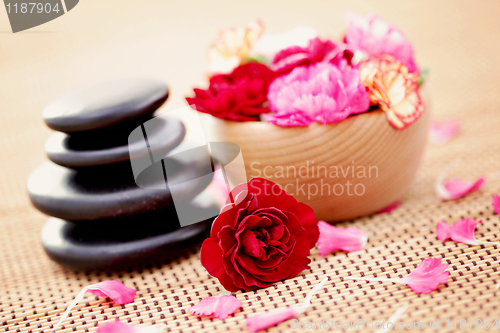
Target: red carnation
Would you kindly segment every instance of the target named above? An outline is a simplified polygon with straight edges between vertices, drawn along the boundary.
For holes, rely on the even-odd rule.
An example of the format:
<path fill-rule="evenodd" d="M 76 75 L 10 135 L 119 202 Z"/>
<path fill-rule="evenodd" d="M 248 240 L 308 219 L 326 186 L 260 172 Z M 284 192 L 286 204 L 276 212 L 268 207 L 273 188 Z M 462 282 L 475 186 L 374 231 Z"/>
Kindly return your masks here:
<path fill-rule="evenodd" d="M 215 117 L 228 120 L 241 121 L 259 121 L 260 114 L 270 112 L 267 103 L 267 96 L 268 88 L 270 84 L 276 76 L 268 67 L 262 64 L 253 62 L 236 67 L 232 73 L 216 75 L 211 78 L 208 90 L 194 89 L 195 97 L 186 99 L 190 105 L 194 104 L 197 111 L 210 114 Z"/>
<path fill-rule="evenodd" d="M 296 276 L 302 271 L 309 268 L 310 259 L 308 257 L 311 248 L 315 246 L 319 236 L 319 231 L 312 207 L 299 202 L 273 182 L 262 178 L 253 178 L 250 182 L 238 185 L 231 192 L 232 198 L 236 198 L 236 205 L 228 202 L 214 222 L 211 231 L 211 237 L 204 241 L 201 251 L 201 262 L 210 274 L 218 279 L 225 289 L 235 292 L 241 289 L 252 290 L 269 286 L 279 281 Z"/>
<path fill-rule="evenodd" d="M 292 46 L 277 53 L 273 60 L 272 68 L 276 73 L 285 74 L 289 72 L 294 68 L 298 66 L 308 66 L 318 62 L 330 62 L 337 65 L 341 59 L 345 59 L 350 62 L 354 53 L 347 49 L 347 45 L 343 43 L 336 44 L 328 39 L 324 41 L 316 37 L 316 38 L 310 40 L 307 47 Z"/>

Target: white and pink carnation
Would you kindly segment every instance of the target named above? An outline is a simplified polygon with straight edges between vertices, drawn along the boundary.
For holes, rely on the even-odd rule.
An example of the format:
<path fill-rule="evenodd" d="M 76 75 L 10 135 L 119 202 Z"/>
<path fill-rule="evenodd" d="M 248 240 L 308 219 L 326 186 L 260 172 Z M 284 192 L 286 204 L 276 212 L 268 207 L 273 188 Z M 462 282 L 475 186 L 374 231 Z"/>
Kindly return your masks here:
<path fill-rule="evenodd" d="M 390 25 L 377 15 L 372 13 L 365 16 L 355 14 L 347 11 L 344 15 L 347 27 L 345 40 L 349 48 L 360 53 L 361 57 L 355 55 L 355 58 L 362 59 L 384 55 L 390 55 L 407 67 L 410 73 L 418 72 L 418 68 L 415 62 L 413 46 L 399 29 Z"/>

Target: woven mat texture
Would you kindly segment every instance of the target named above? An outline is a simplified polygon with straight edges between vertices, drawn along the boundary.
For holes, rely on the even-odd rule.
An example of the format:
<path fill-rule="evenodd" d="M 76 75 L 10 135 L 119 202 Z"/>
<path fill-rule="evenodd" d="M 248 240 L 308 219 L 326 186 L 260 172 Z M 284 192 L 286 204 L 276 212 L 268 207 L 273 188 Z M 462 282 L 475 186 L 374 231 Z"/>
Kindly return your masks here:
<path fill-rule="evenodd" d="M 247 316 L 266 310 L 302 302 L 310 288 L 325 276 L 329 276 L 328 284 L 313 297 L 312 307 L 299 318 L 302 322 L 327 320 L 344 321 L 363 319 L 373 321 L 387 320 L 403 303 L 409 307 L 399 320 L 405 322 L 424 321 L 424 331 L 454 332 L 452 328 L 429 329 L 429 320 L 500 319 L 500 289 L 494 289 L 500 281 L 500 246 L 475 246 L 437 241 L 435 231 L 436 223 L 442 219 L 449 223 L 468 216 L 484 221 L 477 227 L 476 238 L 494 241 L 500 239 L 500 220 L 491 207 L 492 195 L 500 192 L 500 22 L 500 1 L 339 1 L 253 1 L 245 2 L 84 0 L 69 13 L 54 21 L 26 32 L 11 35 L 6 13 L 0 9 L 0 153 L 0 332 L 49 332 L 67 305 L 84 286 L 104 280 L 117 279 L 138 290 L 135 302 L 124 306 L 113 305 L 109 300 L 88 295 L 74 310 L 59 332 L 94 332 L 97 325 L 119 318 L 123 322 L 164 325 L 169 332 L 246 332 L 244 323 Z M 43 146 L 50 133 L 41 120 L 41 110 L 52 98 L 87 83 L 118 77 L 139 75 L 161 77 L 174 88 L 165 109 L 183 106 L 183 98 L 194 84 L 202 84 L 206 64 L 204 50 L 218 29 L 244 23 L 255 17 L 262 17 L 271 33 L 290 28 L 299 23 L 316 27 L 320 32 L 340 34 L 343 30 L 342 13 L 347 9 L 362 13 L 376 11 L 388 21 L 400 27 L 414 44 L 420 65 L 430 68 L 435 117 L 439 119 L 459 119 L 464 131 L 443 147 L 429 144 L 415 184 L 403 199 L 403 205 L 393 212 L 344 222 L 341 226 L 356 226 L 368 232 L 369 242 L 365 249 L 352 254 L 336 253 L 321 259 L 316 248 L 312 250 L 311 270 L 266 289 L 236 294 L 244 309 L 225 320 L 201 319 L 187 313 L 188 308 L 206 296 L 219 294 L 218 284 L 200 264 L 197 250 L 162 265 L 141 270 L 115 273 L 77 272 L 64 269 L 47 258 L 39 242 L 39 233 L 47 218 L 30 206 L 25 189 L 26 179 L 33 168 L 46 159 Z M 406 287 L 390 283 L 344 281 L 343 276 L 364 274 L 392 277 L 404 276 L 428 256 L 441 257 L 447 263 L 451 274 L 448 285 L 428 295 L 417 295 Z M 463 161 L 453 175 L 471 180 L 484 175 L 487 180 L 482 190 L 455 201 L 441 203 L 432 191 L 435 178 L 458 157 Z M 289 321 L 272 328 L 269 332 L 292 332 Z M 374 331 L 363 327 L 359 332 Z"/>

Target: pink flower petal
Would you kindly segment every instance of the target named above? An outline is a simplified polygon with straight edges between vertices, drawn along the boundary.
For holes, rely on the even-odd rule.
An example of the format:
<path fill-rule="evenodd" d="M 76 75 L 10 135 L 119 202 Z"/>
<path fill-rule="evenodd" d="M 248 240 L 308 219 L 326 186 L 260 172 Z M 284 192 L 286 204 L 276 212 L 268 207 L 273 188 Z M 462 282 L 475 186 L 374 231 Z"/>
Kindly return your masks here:
<path fill-rule="evenodd" d="M 492 198 L 493 202 L 492 204 L 493 208 L 493 211 L 499 214 L 500 214 L 500 196 L 498 195 L 494 195 Z"/>
<path fill-rule="evenodd" d="M 356 280 L 377 281 L 383 281 L 403 284 L 408 286 L 415 292 L 421 294 L 427 294 L 437 289 L 439 285 L 447 283 L 448 277 L 450 273 L 446 270 L 449 266 L 446 264 L 442 264 L 440 258 L 427 258 L 412 272 L 404 278 L 379 278 L 359 277 L 345 276 L 346 279 Z"/>
<path fill-rule="evenodd" d="M 464 243 L 470 245 L 496 244 L 500 244 L 500 243 L 496 242 L 492 242 L 477 240 L 474 233 L 476 228 L 477 224 L 483 221 L 477 221 L 471 218 L 465 218 L 467 219 L 462 219 L 456 222 L 451 226 L 449 226 L 443 221 L 438 222 L 436 231 L 438 239 L 443 242 L 450 239 L 456 242 Z"/>
<path fill-rule="evenodd" d="M 375 213 L 376 214 L 386 213 L 390 213 L 400 206 L 402 202 L 400 201 L 402 200 L 396 200 L 396 201 L 392 203 L 388 206 Z"/>
<path fill-rule="evenodd" d="M 479 189 L 483 183 L 485 179 L 484 178 L 480 178 L 474 182 L 471 182 L 458 179 L 444 181 L 447 176 L 451 170 L 455 168 L 458 164 L 460 160 L 456 160 L 447 170 L 440 175 L 437 180 L 435 186 L 436 195 L 442 200 L 451 200 L 459 198 L 469 193 Z"/>
<path fill-rule="evenodd" d="M 138 326 L 122 323 L 118 321 L 114 321 L 116 322 L 107 323 L 97 328 L 96 333 L 159 333 L 163 331 L 162 328 L 155 326 L 150 326 L 142 325 Z"/>
<path fill-rule="evenodd" d="M 284 308 L 281 308 L 262 313 L 251 317 L 246 320 L 246 326 L 250 332 L 257 332 L 276 325 L 287 320 L 294 318 L 297 314 L 297 310 L 293 307 L 288 307 Z"/>
<path fill-rule="evenodd" d="M 118 321 L 113 322 L 105 324 L 101 326 L 98 326 L 96 333 L 134 333 L 136 332 L 135 328 L 131 325 L 125 324 Z"/>
<path fill-rule="evenodd" d="M 341 250 L 349 252 L 359 251 L 366 246 L 368 238 L 365 232 L 357 228 L 353 227 L 340 229 L 323 221 L 319 221 L 318 224 L 320 235 L 317 244 L 320 254 L 322 257 L 335 250 Z"/>
<path fill-rule="evenodd" d="M 285 127 L 308 126 L 314 121 L 306 115 L 299 113 L 294 114 L 283 114 L 285 115 L 277 114 L 263 114 L 262 117 L 270 123 L 279 126 Z"/>
<path fill-rule="evenodd" d="M 97 296 L 104 297 L 108 297 L 112 299 L 114 303 L 121 305 L 126 304 L 133 302 L 134 298 L 136 294 L 136 290 L 133 289 L 126 286 L 120 282 L 115 280 L 108 281 L 104 281 L 87 287 L 87 292 L 91 293 Z"/>
<path fill-rule="evenodd" d="M 55 331 L 66 318 L 69 314 L 72 309 L 82 300 L 86 292 L 89 292 L 97 296 L 109 297 L 117 304 L 127 304 L 133 302 L 136 291 L 124 285 L 118 281 L 113 280 L 111 281 L 105 281 L 85 287 L 80 292 L 70 304 L 59 320 L 54 326 L 53 331 Z"/>
<path fill-rule="evenodd" d="M 326 276 L 322 281 L 313 288 L 306 296 L 304 301 L 301 305 L 297 305 L 284 308 L 280 308 L 273 310 L 264 312 L 260 314 L 250 317 L 246 321 L 246 325 L 249 331 L 253 333 L 270 327 L 295 317 L 305 312 L 311 304 L 311 299 L 315 292 L 322 288 L 328 279 Z"/>
<path fill-rule="evenodd" d="M 279 51 L 272 59 L 271 69 L 281 75 L 288 73 L 294 68 L 300 66 L 308 66 L 320 62 L 330 62 L 334 64 L 338 64 L 343 60 L 349 60 L 352 56 L 352 52 L 348 50 L 346 44 L 334 42 L 329 39 L 323 39 L 316 37 L 309 40 L 307 47 L 293 46 Z"/>
<path fill-rule="evenodd" d="M 443 145 L 460 132 L 460 126 L 457 121 L 453 121 L 441 122 L 432 121 L 429 132 L 429 139 L 436 144 Z"/>
<path fill-rule="evenodd" d="M 212 315 L 219 319 L 225 319 L 232 314 L 242 306 L 242 303 L 234 296 L 222 293 L 215 297 L 207 297 L 205 298 L 195 306 L 190 307 L 188 311 L 198 316 L 208 316 Z"/>
<path fill-rule="evenodd" d="M 413 271 L 408 275 L 400 280 L 402 283 L 408 286 L 415 292 L 421 294 L 427 294 L 437 289 L 440 284 L 446 284 L 450 273 L 446 270 L 449 265 L 441 263 L 442 258 L 427 258 Z"/>
<path fill-rule="evenodd" d="M 484 178 L 480 178 L 474 182 L 466 181 L 460 179 L 456 179 L 450 180 L 442 184 L 445 190 L 440 198 L 443 200 L 451 200 L 459 198 L 469 193 L 479 189 L 483 183 L 485 179 Z"/>
<path fill-rule="evenodd" d="M 459 242 L 471 245 L 477 245 L 477 241 L 474 234 L 477 224 L 482 222 L 469 218 L 465 219 L 462 219 L 456 222 L 452 226 L 448 226 L 444 221 L 439 221 L 437 225 L 436 233 L 439 240 L 444 242 L 449 238 L 456 242 Z"/>

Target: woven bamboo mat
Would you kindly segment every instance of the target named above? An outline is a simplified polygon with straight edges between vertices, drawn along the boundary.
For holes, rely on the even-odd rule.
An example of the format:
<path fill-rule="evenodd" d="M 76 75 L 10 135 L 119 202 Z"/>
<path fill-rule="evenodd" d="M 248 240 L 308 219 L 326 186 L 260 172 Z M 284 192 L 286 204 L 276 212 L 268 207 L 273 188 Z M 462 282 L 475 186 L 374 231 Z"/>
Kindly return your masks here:
<path fill-rule="evenodd" d="M 500 63 L 497 58 L 500 50 L 500 3 L 492 1 L 423 1 L 415 2 L 357 1 L 341 4 L 322 2 L 289 2 L 286 9 L 279 2 L 253 1 L 249 4 L 186 2 L 176 4 L 159 1 L 138 2 L 123 7 L 118 0 L 81 2 L 70 14 L 36 29 L 41 33 L 0 34 L 0 98 L 2 102 L 0 148 L 2 155 L 0 169 L 0 332 L 49 332 L 70 301 L 85 286 L 102 280 L 117 279 L 138 290 L 135 303 L 117 307 L 108 300 L 90 295 L 75 308 L 59 332 L 94 332 L 97 325 L 117 319 L 130 323 L 164 325 L 169 332 L 245 332 L 245 318 L 259 312 L 302 302 L 307 292 L 326 275 L 330 278 L 324 288 L 316 294 L 308 311 L 298 318 L 302 322 L 317 322 L 327 319 L 343 322 L 361 319 L 374 322 L 386 321 L 402 305 L 409 306 L 399 320 L 405 323 L 423 322 L 423 332 L 486 331 L 494 330 L 460 328 L 460 319 L 500 320 L 500 289 L 494 289 L 500 281 L 500 246 L 475 246 L 437 241 L 435 225 L 441 218 L 449 223 L 468 216 L 482 220 L 475 237 L 492 241 L 500 239 L 500 218 L 492 212 L 491 196 L 500 192 Z M 141 270 L 111 273 L 69 271 L 50 261 L 39 244 L 39 231 L 47 218 L 30 207 L 25 190 L 25 182 L 30 171 L 44 159 L 43 144 L 49 133 L 39 118 L 43 105 L 62 92 L 89 82 L 125 75 L 160 75 L 174 86 L 170 107 L 180 106 L 190 86 L 201 81 L 204 65 L 203 50 L 216 30 L 231 24 L 243 23 L 254 17 L 263 17 L 272 33 L 288 28 L 299 22 L 316 27 L 322 31 L 342 31 L 342 11 L 348 8 L 360 12 L 377 11 L 387 20 L 401 27 L 414 43 L 420 64 L 430 67 L 433 87 L 435 117 L 459 119 L 464 131 L 445 146 L 429 145 L 415 184 L 404 198 L 402 206 L 390 214 L 377 215 L 344 222 L 340 226 L 356 226 L 367 232 L 369 241 L 365 249 L 352 254 L 336 253 L 321 259 L 316 249 L 312 250 L 311 270 L 266 289 L 236 294 L 243 304 L 242 310 L 225 320 L 197 318 L 186 310 L 205 296 L 219 294 L 218 283 L 201 267 L 196 249 L 173 261 Z M 449 284 L 428 295 L 417 295 L 406 287 L 389 283 L 344 281 L 343 276 L 376 275 L 386 277 L 399 277 L 408 274 L 423 258 L 440 256 L 449 266 Z M 432 192 L 434 180 L 457 157 L 463 161 L 453 175 L 471 180 L 484 175 L 487 180 L 482 190 L 452 202 L 441 203 Z M 269 332 L 308 331 L 293 329 L 288 321 L 273 328 Z M 440 330 L 429 329 L 429 321 L 440 319 Z M 0 29 L 10 30 L 5 17 L 0 17 Z M 374 332 L 364 326 L 358 332 Z M 171 65 L 185 62 L 185 67 Z"/>

